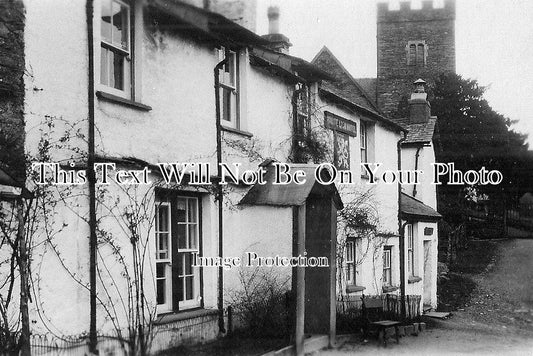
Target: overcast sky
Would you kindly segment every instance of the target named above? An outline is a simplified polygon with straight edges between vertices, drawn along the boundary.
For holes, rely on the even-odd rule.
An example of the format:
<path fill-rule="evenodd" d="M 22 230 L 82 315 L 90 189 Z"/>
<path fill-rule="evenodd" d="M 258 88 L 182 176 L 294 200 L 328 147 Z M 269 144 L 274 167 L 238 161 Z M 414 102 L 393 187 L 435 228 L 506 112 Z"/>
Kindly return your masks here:
<path fill-rule="evenodd" d="M 490 86 L 486 93 L 486 97 L 494 109 L 514 120 L 520 120 L 514 127 L 517 131 L 529 133 L 529 143 L 533 148 L 533 0 L 457 0 L 456 41 L 456 57 L 458 73 L 465 77 L 476 79 L 484 86 Z M 268 33 L 267 7 L 272 4 L 279 5 L 281 13 L 280 22 L 281 32 L 290 38 L 292 43 L 291 54 L 310 60 L 325 44 L 355 77 L 376 77 L 376 0 L 258 0 L 257 33 L 262 34 Z M 421 1 L 412 1 L 417 5 Z"/>

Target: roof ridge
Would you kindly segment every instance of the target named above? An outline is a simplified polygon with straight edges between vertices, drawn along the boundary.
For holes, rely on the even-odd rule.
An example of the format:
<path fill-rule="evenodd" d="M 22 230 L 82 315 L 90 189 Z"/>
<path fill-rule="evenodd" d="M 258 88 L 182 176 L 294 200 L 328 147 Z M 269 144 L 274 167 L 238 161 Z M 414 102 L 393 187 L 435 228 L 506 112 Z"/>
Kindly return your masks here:
<path fill-rule="evenodd" d="M 324 45 L 317 55 L 313 59 L 312 64 L 317 58 L 318 60 L 319 55 L 325 52 L 330 54 L 333 59 L 336 63 L 342 70 L 361 93 L 370 106 L 378 113 L 383 116 L 383 114 L 375 104 L 369 97 L 366 92 L 352 75 L 328 47 Z"/>

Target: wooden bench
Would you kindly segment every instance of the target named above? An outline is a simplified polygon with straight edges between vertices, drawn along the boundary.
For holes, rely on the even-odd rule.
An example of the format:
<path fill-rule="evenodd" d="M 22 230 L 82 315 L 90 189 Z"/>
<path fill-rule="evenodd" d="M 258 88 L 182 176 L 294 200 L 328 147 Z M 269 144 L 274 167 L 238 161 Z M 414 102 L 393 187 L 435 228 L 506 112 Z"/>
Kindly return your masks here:
<path fill-rule="evenodd" d="M 378 339 L 382 338 L 385 348 L 387 344 L 387 338 L 386 329 L 390 327 L 394 327 L 395 331 L 396 342 L 399 343 L 399 330 L 400 322 L 386 319 L 384 314 L 383 305 L 383 301 L 379 298 L 369 298 L 364 296 L 361 297 L 362 303 L 362 312 L 364 327 L 365 339 L 372 330 L 376 330 Z"/>

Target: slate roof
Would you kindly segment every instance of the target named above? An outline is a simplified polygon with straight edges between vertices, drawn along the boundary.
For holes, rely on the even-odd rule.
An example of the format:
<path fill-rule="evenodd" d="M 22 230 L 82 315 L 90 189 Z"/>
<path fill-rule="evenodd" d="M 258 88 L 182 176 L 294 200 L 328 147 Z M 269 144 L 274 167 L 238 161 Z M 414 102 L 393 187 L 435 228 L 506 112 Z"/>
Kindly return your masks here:
<path fill-rule="evenodd" d="M 302 59 L 301 58 L 278 52 L 267 48 L 257 46 L 252 48 L 250 53 L 252 65 L 266 67 L 275 67 L 279 75 L 288 75 L 294 77 L 300 76 L 312 81 L 323 80 L 334 80 L 328 73 L 317 66 Z"/>
<path fill-rule="evenodd" d="M 253 65 L 268 67 L 274 69 L 276 74 L 293 78 L 302 77 L 311 81 L 326 79 L 332 79 L 329 75 L 312 64 L 300 58 L 277 52 L 269 49 L 270 41 L 262 37 L 219 14 L 185 3 L 179 0 L 147 0 L 147 9 L 157 18 L 159 28 L 187 33 L 197 38 L 225 45 L 232 45 L 251 48 L 251 61 Z"/>
<path fill-rule="evenodd" d="M 403 144 L 427 144 L 432 142 L 433 136 L 435 128 L 437 117 L 432 116 L 427 123 L 409 123 L 409 118 L 405 118 L 394 120 L 399 124 L 408 129 L 407 137 Z"/>
<path fill-rule="evenodd" d="M 183 2 L 179 0 L 147 0 L 146 3 L 147 8 L 152 14 L 157 16 L 159 27 L 171 31 L 178 31 L 187 32 L 199 38 L 204 38 L 220 42 L 232 43 L 236 45 L 268 45 L 269 41 L 221 15 Z"/>
<path fill-rule="evenodd" d="M 332 76 L 336 80 L 321 83 L 323 88 L 340 96 L 378 115 L 381 115 L 376 105 L 366 92 L 328 48 L 324 46 L 311 62 L 312 63 Z"/>
<path fill-rule="evenodd" d="M 411 219 L 425 221 L 435 221 L 441 219 L 442 217 L 438 212 L 429 206 L 418 200 L 402 192 L 400 198 L 400 207 L 401 217 L 405 219 Z"/>
<path fill-rule="evenodd" d="M 273 164 L 266 167 L 267 171 L 265 178 L 266 184 L 256 184 L 251 188 L 239 203 L 241 205 L 258 205 L 281 206 L 289 207 L 290 206 L 300 206 L 306 203 L 307 198 L 311 195 L 332 196 L 335 206 L 339 209 L 343 209 L 343 204 L 339 194 L 334 184 L 328 185 L 319 184 L 315 178 L 315 170 L 318 165 L 302 164 L 289 164 L 291 171 L 302 170 L 306 173 L 306 180 L 304 184 L 296 184 L 293 182 L 289 184 L 273 184 L 275 171 Z"/>
<path fill-rule="evenodd" d="M 368 97 L 372 99 L 373 103 L 377 105 L 377 78 L 356 78 L 355 80 L 363 89 L 368 95 Z"/>

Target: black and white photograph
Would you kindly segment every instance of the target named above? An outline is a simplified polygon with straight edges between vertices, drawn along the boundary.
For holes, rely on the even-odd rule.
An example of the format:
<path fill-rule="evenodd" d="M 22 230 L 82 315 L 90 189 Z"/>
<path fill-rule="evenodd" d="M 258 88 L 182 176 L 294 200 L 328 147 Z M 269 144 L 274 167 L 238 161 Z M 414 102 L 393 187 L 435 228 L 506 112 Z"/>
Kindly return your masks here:
<path fill-rule="evenodd" d="M 533 2 L 526 0 L 0 0 L 0 355 L 41 356 L 183 356 L 490 355 L 533 355 Z"/>

